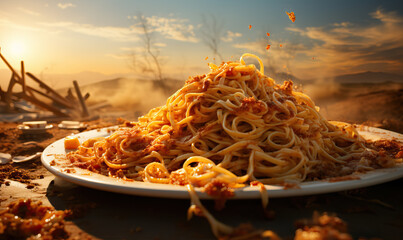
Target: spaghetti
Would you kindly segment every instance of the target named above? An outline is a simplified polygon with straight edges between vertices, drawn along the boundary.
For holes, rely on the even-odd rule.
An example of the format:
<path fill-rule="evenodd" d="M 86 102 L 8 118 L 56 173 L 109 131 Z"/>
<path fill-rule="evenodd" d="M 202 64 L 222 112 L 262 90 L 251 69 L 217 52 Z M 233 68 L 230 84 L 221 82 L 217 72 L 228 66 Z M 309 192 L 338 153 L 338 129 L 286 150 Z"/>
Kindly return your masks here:
<path fill-rule="evenodd" d="M 234 195 L 233 189 L 250 184 L 261 185 L 263 207 L 267 207 L 267 194 L 263 184 L 295 183 L 303 181 L 342 176 L 358 171 L 367 171 L 375 168 L 392 166 L 396 163 L 393 158 L 379 154 L 376 150 L 370 149 L 351 124 L 328 121 L 322 117 L 314 103 L 308 96 L 301 92 L 294 91 L 292 82 L 287 81 L 282 85 L 276 84 L 274 80 L 264 75 L 264 66 L 259 58 L 251 54 L 243 54 L 239 62 L 227 62 L 220 65 L 209 64 L 210 70 L 208 74 L 189 78 L 181 89 L 168 98 L 165 105 L 152 109 L 136 122 L 131 122 L 129 128 L 121 128 L 105 138 L 89 139 L 80 146 L 77 151 L 69 153 L 68 157 L 71 162 L 99 173 L 131 180 L 168 184 L 187 185 L 193 204 L 189 211 L 189 217 L 194 213 L 207 217 L 216 236 L 230 234 L 233 229 L 216 221 L 202 206 L 192 187 L 203 187 L 207 193 L 217 198 L 225 199 Z M 260 71 L 254 65 L 244 63 L 247 57 L 255 58 L 260 63 Z"/>

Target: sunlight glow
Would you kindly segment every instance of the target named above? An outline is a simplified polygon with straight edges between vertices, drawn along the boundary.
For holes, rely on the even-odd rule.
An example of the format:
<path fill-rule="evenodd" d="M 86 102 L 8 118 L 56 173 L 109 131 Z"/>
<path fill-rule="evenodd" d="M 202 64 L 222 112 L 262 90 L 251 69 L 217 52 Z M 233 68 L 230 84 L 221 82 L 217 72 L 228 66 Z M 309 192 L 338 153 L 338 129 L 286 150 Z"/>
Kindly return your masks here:
<path fill-rule="evenodd" d="M 26 46 L 23 42 L 19 41 L 14 41 L 9 45 L 9 49 L 8 50 L 10 54 L 14 57 L 19 58 L 23 58 L 26 53 Z"/>

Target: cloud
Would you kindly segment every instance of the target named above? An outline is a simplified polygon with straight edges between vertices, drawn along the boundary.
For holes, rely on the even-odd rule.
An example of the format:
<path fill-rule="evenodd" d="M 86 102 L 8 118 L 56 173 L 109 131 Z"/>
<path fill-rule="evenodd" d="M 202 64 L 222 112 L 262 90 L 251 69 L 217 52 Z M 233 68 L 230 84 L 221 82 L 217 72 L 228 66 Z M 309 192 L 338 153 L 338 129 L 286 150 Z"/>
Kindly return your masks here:
<path fill-rule="evenodd" d="M 116 41 L 128 42 L 131 41 L 138 41 L 139 39 L 138 34 L 140 33 L 134 28 L 117 27 L 107 26 L 97 26 L 89 24 L 82 24 L 70 22 L 57 22 L 53 23 L 40 23 L 47 27 L 52 27 L 62 29 L 64 29 L 75 32 L 91 36 L 99 37 Z"/>
<path fill-rule="evenodd" d="M 199 26 L 194 27 L 192 24 L 188 24 L 188 19 L 184 19 L 174 18 L 174 14 L 169 14 L 170 18 L 161 17 L 155 16 L 148 17 L 142 16 L 126 16 L 130 20 L 134 20 L 137 22 L 132 26 L 137 29 L 141 32 L 143 31 L 141 25 L 139 17 L 143 19 L 148 29 L 149 33 L 155 32 L 159 33 L 166 38 L 185 42 L 198 42 L 198 40 L 195 36 L 194 29 L 201 27 Z"/>
<path fill-rule="evenodd" d="M 230 42 L 234 41 L 235 38 L 242 37 L 242 34 L 237 32 L 227 31 L 227 35 L 221 38 L 222 41 L 226 42 Z"/>
<path fill-rule="evenodd" d="M 71 3 L 58 3 L 58 5 L 57 6 L 62 9 L 66 9 L 71 7 L 75 7 L 77 6 Z"/>
<path fill-rule="evenodd" d="M 357 26 L 351 23 L 337 23 L 327 27 L 308 27 L 304 29 L 298 28 L 287 28 L 287 30 L 298 34 L 311 40 L 312 46 L 301 49 L 298 53 L 305 55 L 306 59 L 312 59 L 314 56 L 317 60 L 313 66 L 312 61 L 305 61 L 301 62 L 300 67 L 306 73 L 312 72 L 313 68 L 320 69 L 328 74 L 334 74 L 350 73 L 366 71 L 378 71 L 403 73 L 403 35 L 398 33 L 403 33 L 403 18 L 395 12 L 386 12 L 381 9 L 369 14 L 370 16 L 378 21 L 374 24 L 363 26 Z"/>
<path fill-rule="evenodd" d="M 171 18 L 167 18 L 155 16 L 150 17 L 146 17 L 147 24 L 151 25 L 151 30 L 157 32 L 161 34 L 166 38 L 180 41 L 189 42 L 198 42 L 198 40 L 195 36 L 194 30 L 195 28 L 193 25 L 189 24 L 187 19 Z"/>
<path fill-rule="evenodd" d="M 22 12 L 32 16 L 40 16 L 40 13 L 33 11 L 29 9 L 23 8 L 19 7 L 21 8 L 18 8 L 18 10 L 22 11 Z"/>
<path fill-rule="evenodd" d="M 7 18 L 1 18 L 0 16 L 0 26 L 10 29 L 16 29 L 24 31 L 42 32 L 45 30 L 38 27 L 26 25 L 20 24 Z"/>
<path fill-rule="evenodd" d="M 260 55 L 266 55 L 267 53 L 265 50 L 264 46 L 263 39 L 262 39 L 251 42 L 239 43 L 233 45 L 233 47 L 240 49 L 249 50 L 247 51 L 252 51 Z"/>
<path fill-rule="evenodd" d="M 125 53 L 122 53 L 118 54 L 106 54 L 107 57 L 110 57 L 115 59 L 119 59 L 126 60 L 134 57 L 133 56 L 132 54 Z"/>
<path fill-rule="evenodd" d="M 123 47 L 119 48 L 123 51 L 128 52 L 137 52 L 144 51 L 144 48 L 139 46 L 135 46 L 137 47 Z"/>
<path fill-rule="evenodd" d="M 163 48 L 161 47 L 166 47 L 167 45 L 167 44 L 159 42 L 157 43 L 152 44 L 156 47 Z"/>
<path fill-rule="evenodd" d="M 342 22 L 340 23 L 334 23 L 333 25 L 337 27 L 346 27 L 352 24 L 348 22 Z"/>
<path fill-rule="evenodd" d="M 370 14 L 373 18 L 378 19 L 383 22 L 388 23 L 386 22 L 393 23 L 400 23 L 402 22 L 402 18 L 398 16 L 396 12 L 391 12 L 387 13 L 382 10 L 383 9 L 378 9 L 378 10 Z"/>

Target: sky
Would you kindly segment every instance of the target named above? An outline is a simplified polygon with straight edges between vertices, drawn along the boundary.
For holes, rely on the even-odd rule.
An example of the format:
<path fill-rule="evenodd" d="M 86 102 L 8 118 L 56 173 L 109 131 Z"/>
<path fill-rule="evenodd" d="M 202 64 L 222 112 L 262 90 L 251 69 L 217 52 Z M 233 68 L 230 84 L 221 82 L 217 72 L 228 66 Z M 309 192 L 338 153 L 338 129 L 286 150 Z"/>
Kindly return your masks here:
<path fill-rule="evenodd" d="M 155 65 L 147 51 L 144 30 L 139 23 L 144 22 L 150 37 L 150 52 L 157 57 L 163 77 L 186 80 L 187 76 L 208 73 L 208 62 L 235 61 L 245 52 L 256 54 L 263 60 L 265 67 L 273 72 L 286 72 L 302 79 L 308 79 L 369 71 L 393 73 L 403 75 L 403 1 L 377 1 L 373 0 L 359 1 L 344 0 L 332 1 L 311 0 L 307 1 L 241 0 L 206 0 L 202 1 L 190 0 L 151 0 L 147 1 L 141 0 L 0 0 L 0 44 L 1 52 L 18 71 L 20 67 L 20 61 L 24 61 L 25 69 L 46 79 L 68 76 L 84 72 L 100 78 L 110 76 L 134 76 L 155 77 Z M 292 22 L 285 11 L 295 13 L 296 21 Z M 216 52 L 206 43 L 212 40 L 216 42 Z M 0 71 L 7 69 L 6 65 L 0 62 Z M 148 65 L 144 56 L 148 56 Z"/>

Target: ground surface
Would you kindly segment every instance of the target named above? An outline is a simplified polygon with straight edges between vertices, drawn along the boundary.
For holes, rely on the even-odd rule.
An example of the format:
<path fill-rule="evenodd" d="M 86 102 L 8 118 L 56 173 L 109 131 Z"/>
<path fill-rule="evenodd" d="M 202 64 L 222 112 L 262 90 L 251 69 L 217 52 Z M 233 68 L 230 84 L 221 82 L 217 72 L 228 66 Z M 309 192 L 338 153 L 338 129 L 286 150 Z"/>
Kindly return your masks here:
<path fill-rule="evenodd" d="M 58 210 L 72 210 L 74 216 L 68 220 L 66 228 L 70 235 L 70 239 L 213 239 L 210 229 L 205 219 L 196 217 L 187 222 L 186 213 L 190 200 L 165 199 L 141 197 L 105 192 L 75 185 L 55 177 L 42 166 L 39 159 L 31 162 L 19 164 L 10 164 L 9 167 L 27 177 L 22 179 L 4 179 L 1 187 L 0 208 L 4 208 L 9 203 L 21 198 L 28 198 L 42 202 L 48 206 L 52 206 Z M 259 200 L 236 200 L 228 202 L 225 209 L 218 212 L 213 210 L 213 203 L 209 201 L 203 201 L 217 218 L 230 225 L 235 226 L 243 222 L 252 223 L 255 227 L 273 230 L 283 237 L 291 238 L 295 231 L 294 222 L 303 218 L 310 218 L 314 211 L 327 212 L 337 215 L 348 223 L 350 232 L 355 238 L 362 237 L 380 237 L 384 239 L 395 239 L 403 234 L 403 195 L 400 191 L 396 191 L 403 183 L 401 179 L 392 182 L 362 189 L 321 195 L 270 200 L 270 209 L 274 211 L 275 217 L 271 220 L 265 218 Z M 56 127 L 50 130 L 45 134 L 36 136 L 23 134 L 16 129 L 17 123 L 1 123 L 0 128 L 0 151 L 9 153 L 13 155 L 28 155 L 42 150 L 51 143 L 70 134 L 79 132 L 76 130 L 63 130 Z M 117 122 L 110 122 L 94 121 L 89 124 L 93 127 L 102 127 L 117 124 Z M 2 169 L 9 165 L 2 165 Z"/>

